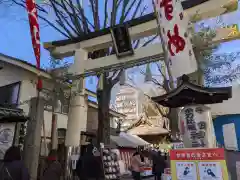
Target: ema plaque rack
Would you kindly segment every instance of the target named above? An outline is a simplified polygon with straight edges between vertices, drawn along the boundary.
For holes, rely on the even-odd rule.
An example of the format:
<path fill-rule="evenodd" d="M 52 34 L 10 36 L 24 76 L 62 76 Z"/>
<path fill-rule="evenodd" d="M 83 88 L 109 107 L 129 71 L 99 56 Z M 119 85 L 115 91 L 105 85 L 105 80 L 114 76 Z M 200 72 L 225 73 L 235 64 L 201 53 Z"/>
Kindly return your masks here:
<path fill-rule="evenodd" d="M 103 167 L 103 171 L 104 179 L 107 180 L 119 180 L 120 178 L 120 169 L 118 161 L 117 154 L 115 152 L 114 153 L 110 147 L 101 147 L 101 154 Z"/>

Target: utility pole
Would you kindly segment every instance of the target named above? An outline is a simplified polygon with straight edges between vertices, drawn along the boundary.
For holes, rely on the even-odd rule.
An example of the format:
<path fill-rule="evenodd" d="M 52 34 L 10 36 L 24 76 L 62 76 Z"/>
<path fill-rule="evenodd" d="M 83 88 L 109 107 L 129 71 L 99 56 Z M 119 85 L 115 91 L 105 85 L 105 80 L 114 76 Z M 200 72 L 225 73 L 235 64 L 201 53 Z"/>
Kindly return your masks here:
<path fill-rule="evenodd" d="M 39 163 L 39 159 L 41 140 L 41 131 L 44 119 L 44 99 L 39 96 L 35 97 L 30 100 L 30 109 L 29 113 L 30 119 L 28 122 L 27 129 L 27 133 L 25 137 L 23 154 L 25 167 L 26 166 L 28 168 L 30 175 L 30 179 L 33 180 L 37 180 L 38 169 Z"/>

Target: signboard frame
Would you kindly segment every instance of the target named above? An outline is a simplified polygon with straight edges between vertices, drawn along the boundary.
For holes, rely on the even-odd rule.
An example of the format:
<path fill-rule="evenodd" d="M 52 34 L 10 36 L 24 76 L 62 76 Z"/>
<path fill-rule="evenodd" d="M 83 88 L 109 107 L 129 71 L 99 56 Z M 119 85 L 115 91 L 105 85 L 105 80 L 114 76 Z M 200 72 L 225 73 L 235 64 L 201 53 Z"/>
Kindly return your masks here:
<path fill-rule="evenodd" d="M 229 180 L 227 167 L 226 164 L 225 157 L 225 153 L 223 148 L 209 148 L 205 149 L 200 148 L 196 149 L 182 149 L 170 150 L 171 172 L 172 176 L 172 180 L 179 180 L 188 179 L 185 177 L 183 178 L 179 177 L 179 172 L 178 168 L 183 167 L 190 168 L 192 175 L 189 180 L 191 179 L 194 180 L 202 180 L 211 173 L 212 169 L 214 169 L 214 173 L 219 172 L 219 167 L 221 171 L 221 174 L 217 174 L 215 175 L 219 177 L 218 180 Z M 201 167 L 210 167 L 204 171 L 202 171 Z M 209 177 L 209 180 L 211 180 L 211 177 Z M 204 172 L 205 174 L 202 173 Z"/>

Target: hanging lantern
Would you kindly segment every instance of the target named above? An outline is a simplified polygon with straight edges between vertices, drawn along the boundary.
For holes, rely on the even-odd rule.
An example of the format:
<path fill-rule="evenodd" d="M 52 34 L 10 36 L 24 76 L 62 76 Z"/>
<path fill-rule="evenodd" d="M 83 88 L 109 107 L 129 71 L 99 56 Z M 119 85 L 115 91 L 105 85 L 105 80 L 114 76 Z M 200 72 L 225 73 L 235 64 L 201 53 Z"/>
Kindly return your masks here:
<path fill-rule="evenodd" d="M 152 75 L 150 67 L 150 64 L 147 64 L 146 68 L 145 81 L 146 82 L 152 81 Z"/>
<path fill-rule="evenodd" d="M 120 79 L 119 82 L 121 86 L 124 85 L 125 85 L 126 77 L 125 69 L 124 71 L 123 69 L 120 75 Z"/>
<path fill-rule="evenodd" d="M 97 89 L 98 90 L 103 90 L 103 83 L 104 79 L 102 78 L 104 78 L 103 74 L 101 74 L 98 80 Z"/>

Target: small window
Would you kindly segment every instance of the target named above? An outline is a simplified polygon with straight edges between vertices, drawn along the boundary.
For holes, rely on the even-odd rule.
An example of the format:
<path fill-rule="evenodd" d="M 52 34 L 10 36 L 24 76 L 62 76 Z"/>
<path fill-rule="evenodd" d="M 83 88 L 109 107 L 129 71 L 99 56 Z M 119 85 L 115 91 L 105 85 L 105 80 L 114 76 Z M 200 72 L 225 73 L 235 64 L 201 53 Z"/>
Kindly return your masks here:
<path fill-rule="evenodd" d="M 0 100 L 0 104 L 3 105 L 4 105 L 12 107 L 17 107 L 18 105 L 19 94 L 20 88 L 20 82 L 16 82 L 18 83 L 14 83 L 4 86 L 0 87 L 0 95 L 1 93 Z"/>
<path fill-rule="evenodd" d="M 68 114 L 69 110 L 69 105 L 62 105 L 62 113 L 64 114 Z"/>
<path fill-rule="evenodd" d="M 66 134 L 66 129 L 62 128 L 60 128 L 56 131 L 58 131 L 58 138 L 65 138 Z"/>

